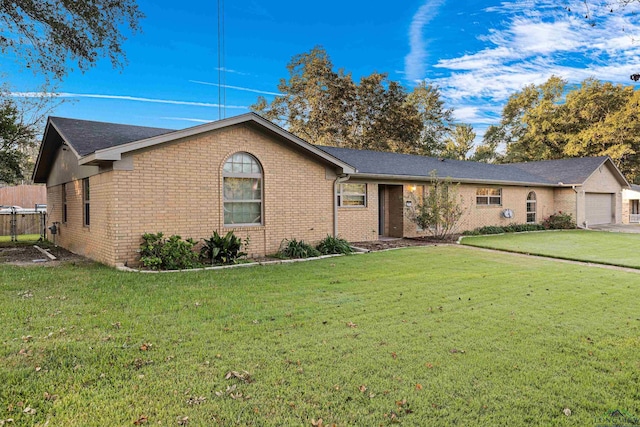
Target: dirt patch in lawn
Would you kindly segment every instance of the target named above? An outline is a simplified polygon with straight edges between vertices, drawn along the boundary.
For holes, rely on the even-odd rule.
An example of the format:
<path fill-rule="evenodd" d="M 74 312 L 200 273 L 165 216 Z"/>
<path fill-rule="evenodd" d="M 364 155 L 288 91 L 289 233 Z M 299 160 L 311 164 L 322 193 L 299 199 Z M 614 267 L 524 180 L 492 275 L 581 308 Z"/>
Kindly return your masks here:
<path fill-rule="evenodd" d="M 0 247 L 0 264 L 6 264 L 22 266 L 46 266 L 48 267 L 60 265 L 62 263 L 83 263 L 89 261 L 85 258 L 72 253 L 60 247 L 51 246 L 40 243 L 18 243 L 3 243 Z M 34 244 L 46 250 L 57 258 L 55 260 L 51 260 L 44 254 L 35 248 Z"/>
<path fill-rule="evenodd" d="M 431 237 L 407 238 L 362 242 L 353 242 L 351 245 L 358 248 L 366 249 L 370 251 L 378 251 L 399 248 L 417 246 L 432 246 L 444 244 L 451 244 L 456 243 L 459 235 L 455 235 L 443 240 L 435 239 Z"/>

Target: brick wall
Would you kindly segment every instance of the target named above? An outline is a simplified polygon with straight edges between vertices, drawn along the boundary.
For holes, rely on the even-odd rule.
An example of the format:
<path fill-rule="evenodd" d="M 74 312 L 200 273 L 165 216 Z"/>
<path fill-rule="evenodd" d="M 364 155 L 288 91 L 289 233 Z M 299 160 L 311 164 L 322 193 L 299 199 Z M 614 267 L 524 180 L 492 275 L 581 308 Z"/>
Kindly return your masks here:
<path fill-rule="evenodd" d="M 109 221 L 113 217 L 112 204 L 113 190 L 111 174 L 107 173 L 93 176 L 89 178 L 90 192 L 90 226 L 84 226 L 84 213 L 82 179 L 66 182 L 67 222 L 63 224 L 62 219 L 63 200 L 62 195 L 63 185 L 55 185 L 47 188 L 47 199 L 48 225 L 59 222 L 58 233 L 55 237 L 56 243 L 75 253 L 85 256 L 106 264 L 113 264 L 114 252 L 114 225 Z M 49 239 L 53 240 L 54 236 L 49 233 Z"/>
<path fill-rule="evenodd" d="M 462 184 L 458 188 L 458 199 L 463 211 L 457 230 L 459 232 L 489 225 L 504 226 L 513 223 L 527 223 L 526 207 L 527 197 L 532 190 L 536 194 L 536 222 L 540 222 L 551 214 L 554 206 L 553 189 L 537 187 L 493 186 Z M 502 188 L 502 204 L 498 206 L 485 206 L 476 204 L 476 197 L 477 189 L 486 187 Z M 429 233 L 423 231 L 418 231 L 415 223 L 407 219 L 408 208 L 405 207 L 405 215 L 404 236 L 409 237 L 423 236 Z M 428 183 L 405 184 L 405 191 L 404 195 L 405 201 L 414 199 L 409 188 L 417 185 L 424 185 L 429 188 Z M 505 218 L 502 214 L 505 209 L 511 209 L 514 214 L 513 218 Z"/>
<path fill-rule="evenodd" d="M 133 171 L 115 170 L 109 173 L 114 181 L 113 212 L 115 252 L 110 264 L 124 262 L 135 266 L 138 256 L 137 252 L 143 232 L 161 232 L 167 235 L 178 234 L 185 238 L 199 239 L 209 237 L 215 229 L 222 234 L 230 230 L 243 239 L 250 237 L 250 243 L 247 250 L 252 256 L 276 253 L 284 238 L 294 238 L 316 243 L 328 234 L 333 234 L 333 181 L 324 166 L 291 148 L 246 125 L 238 125 L 177 141 L 133 154 Z M 235 152 L 248 152 L 260 162 L 263 169 L 263 226 L 224 227 L 222 196 L 222 167 L 227 158 Z"/>
<path fill-rule="evenodd" d="M 369 241 L 378 239 L 378 183 L 367 182 L 367 207 L 342 207 L 338 208 L 338 236 L 352 242 L 359 241 Z M 347 182 L 351 183 L 364 182 L 354 179 Z"/>

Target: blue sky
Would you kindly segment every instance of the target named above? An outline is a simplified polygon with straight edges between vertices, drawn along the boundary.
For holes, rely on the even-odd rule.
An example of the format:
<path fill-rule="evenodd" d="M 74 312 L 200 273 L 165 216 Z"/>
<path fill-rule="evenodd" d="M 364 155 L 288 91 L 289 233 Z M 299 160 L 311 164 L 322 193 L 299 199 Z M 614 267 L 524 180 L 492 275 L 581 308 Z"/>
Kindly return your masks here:
<path fill-rule="evenodd" d="M 605 2 L 588 0 L 589 11 L 598 19 L 594 27 L 585 18 L 585 3 L 577 0 L 460 1 L 446 0 L 407 0 L 395 4 L 374 0 L 307 2 L 284 0 L 257 1 L 227 0 L 225 4 L 225 117 L 245 113 L 260 93 L 270 99 L 277 93 L 279 79 L 288 77 L 286 65 L 292 56 L 320 45 L 326 49 L 336 67 L 352 72 L 355 78 L 375 71 L 388 73 L 391 79 L 401 81 L 408 89 L 422 79 L 439 86 L 448 106 L 454 109 L 458 121 L 472 124 L 480 136 L 489 124 L 498 122 L 501 110 L 509 95 L 530 83 L 539 84 L 555 73 L 575 84 L 589 77 L 630 85 L 629 75 L 640 71 L 640 21 L 632 12 L 640 11 L 639 5 L 611 14 Z M 73 72 L 58 86 L 63 102 L 53 114 L 67 117 L 179 129 L 218 119 L 217 2 L 195 0 L 187 2 L 139 0 L 140 7 L 147 16 L 142 22 L 143 33 L 130 36 L 124 47 L 129 63 L 122 71 L 114 70 L 106 59 L 85 73 Z M 5 56 L 2 69 L 16 92 L 35 92 L 41 80 L 28 71 L 21 71 Z M 563 5 L 570 5 L 571 13 L 564 10 Z"/>

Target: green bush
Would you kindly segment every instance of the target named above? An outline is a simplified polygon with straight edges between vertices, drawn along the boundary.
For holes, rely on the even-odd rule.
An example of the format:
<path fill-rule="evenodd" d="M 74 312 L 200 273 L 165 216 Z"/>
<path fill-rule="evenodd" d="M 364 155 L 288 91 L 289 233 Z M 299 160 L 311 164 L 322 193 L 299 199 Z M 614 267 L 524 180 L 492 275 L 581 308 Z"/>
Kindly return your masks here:
<path fill-rule="evenodd" d="M 547 218 L 543 220 L 542 226 L 546 229 L 572 229 L 576 228 L 576 224 L 571 215 L 572 214 L 568 214 L 560 212 L 553 214 Z"/>
<path fill-rule="evenodd" d="M 142 234 L 143 241 L 140 247 L 141 262 L 144 267 L 154 270 L 171 270 L 195 268 L 201 266 L 198 260 L 198 255 L 193 249 L 196 243 L 192 238 L 182 240 L 181 236 L 173 235 L 166 240 L 162 232 L 156 234 L 150 233 Z"/>
<path fill-rule="evenodd" d="M 280 248 L 277 255 L 282 258 L 293 258 L 291 259 L 303 258 L 316 257 L 322 254 L 316 249 L 302 240 L 299 241 L 295 239 L 284 239 L 281 244 Z"/>
<path fill-rule="evenodd" d="M 508 233 L 511 232 L 521 232 L 536 231 L 540 231 L 545 229 L 542 224 L 521 224 L 513 223 L 503 227 L 504 231 Z"/>
<path fill-rule="evenodd" d="M 319 252 L 324 255 L 335 254 L 349 254 L 353 252 L 353 250 L 348 242 L 344 239 L 328 235 L 315 247 Z"/>
<path fill-rule="evenodd" d="M 477 228 L 473 230 L 463 232 L 462 234 L 466 236 L 479 235 L 484 235 L 497 234 L 517 232 L 536 231 L 545 230 L 545 226 L 542 224 L 518 224 L 514 223 L 506 226 L 486 226 Z"/>
<path fill-rule="evenodd" d="M 219 235 L 217 231 L 213 231 L 213 235 L 208 239 L 204 239 L 200 252 L 200 257 L 210 264 L 233 264 L 237 263 L 238 259 L 247 255 L 247 253 L 240 251 L 244 243 L 231 230 L 223 237 Z M 248 237 L 245 241 L 245 245 L 248 244 Z"/>

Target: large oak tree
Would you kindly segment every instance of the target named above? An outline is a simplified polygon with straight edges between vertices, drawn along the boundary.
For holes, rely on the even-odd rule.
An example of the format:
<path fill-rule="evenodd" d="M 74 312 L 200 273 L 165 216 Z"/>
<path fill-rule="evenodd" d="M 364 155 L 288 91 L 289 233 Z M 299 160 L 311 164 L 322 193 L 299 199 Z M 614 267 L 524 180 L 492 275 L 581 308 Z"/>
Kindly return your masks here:
<path fill-rule="evenodd" d="M 569 88 L 566 81 L 554 76 L 541 85 L 530 85 L 510 97 L 504 108 L 500 124 L 489 128 L 485 136 L 485 147 L 505 146 L 506 152 L 501 161 L 506 162 L 557 159 L 569 157 L 610 156 L 630 181 L 640 182 L 640 91 L 631 86 L 618 85 L 589 78 L 576 87 Z"/>
<path fill-rule="evenodd" d="M 386 74 L 375 72 L 354 82 L 351 74 L 341 69 L 336 71 L 326 51 L 320 47 L 315 47 L 311 51 L 294 56 L 288 65 L 289 79 L 281 79 L 278 89 L 283 94 L 275 97 L 270 103 L 263 96 L 252 106 L 252 110 L 281 125 L 294 134 L 314 144 L 428 155 L 441 155 L 445 148 L 445 139 L 452 126 L 452 110 L 445 108 L 438 89 L 434 86 L 422 83 L 409 92 L 399 83 L 389 79 Z"/>

